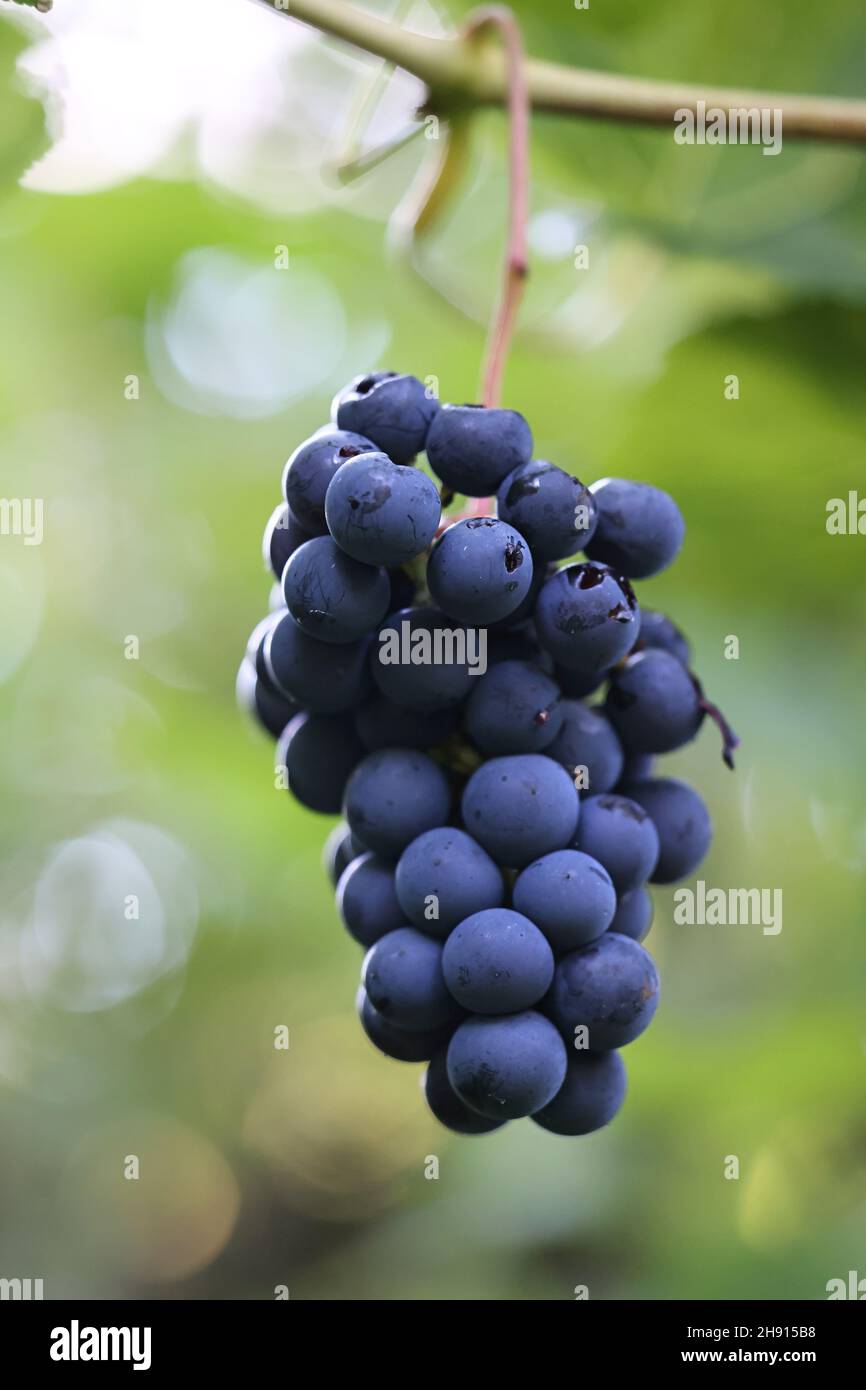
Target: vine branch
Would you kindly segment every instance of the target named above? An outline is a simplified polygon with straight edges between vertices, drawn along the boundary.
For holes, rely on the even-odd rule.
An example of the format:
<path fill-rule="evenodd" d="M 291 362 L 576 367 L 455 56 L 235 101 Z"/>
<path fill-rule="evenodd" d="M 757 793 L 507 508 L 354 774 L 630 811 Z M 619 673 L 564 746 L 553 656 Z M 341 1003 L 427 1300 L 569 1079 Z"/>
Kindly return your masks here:
<path fill-rule="evenodd" d="M 529 140 L 530 106 L 525 76 L 525 55 L 521 30 L 512 12 L 502 6 L 491 6 L 477 11 L 469 20 L 465 33 L 470 40 L 476 39 L 490 28 L 497 29 L 503 38 L 508 66 L 509 146 L 509 223 L 500 302 L 491 326 L 486 352 L 482 388 L 482 402 L 487 407 L 499 405 L 504 368 L 529 268 L 527 238 L 529 199 Z"/>
<path fill-rule="evenodd" d="M 696 110 L 699 100 L 709 107 L 781 109 L 785 137 L 866 144 L 866 100 L 717 88 L 601 73 L 530 58 L 525 63 L 526 84 L 531 105 L 536 111 L 671 126 L 680 110 Z M 509 90 L 507 53 L 491 45 L 477 51 L 460 36 L 444 38 L 424 36 L 338 0 L 258 0 L 269 7 L 390 62 L 420 79 L 429 87 L 436 104 L 488 106 L 506 104 Z"/>

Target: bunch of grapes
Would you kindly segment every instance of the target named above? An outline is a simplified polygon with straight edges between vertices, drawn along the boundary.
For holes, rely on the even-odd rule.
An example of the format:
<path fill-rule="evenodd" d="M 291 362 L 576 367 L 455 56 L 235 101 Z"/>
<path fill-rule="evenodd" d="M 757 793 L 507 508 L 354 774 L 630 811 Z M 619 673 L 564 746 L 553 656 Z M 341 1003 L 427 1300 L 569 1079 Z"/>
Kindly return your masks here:
<path fill-rule="evenodd" d="M 647 882 L 669 884 L 692 873 L 711 844 L 711 821 L 700 795 L 681 781 L 655 774 L 655 758 L 693 740 L 708 712 L 721 719 L 690 671 L 689 643 L 666 616 L 640 607 L 631 582 L 655 575 L 675 559 L 685 523 L 671 496 L 649 485 L 607 478 L 589 487 L 551 463 L 534 458 L 531 428 L 516 410 L 440 404 L 415 377 L 379 371 L 356 379 L 334 399 L 333 420 L 297 448 L 283 471 L 283 498 L 265 529 L 264 555 L 278 582 L 270 613 L 253 632 L 238 678 L 239 698 L 277 742 L 277 763 L 293 796 L 312 811 L 346 818 L 328 840 L 326 857 L 344 927 L 366 951 L 357 1008 L 367 1037 L 388 1057 L 427 1064 L 423 1083 L 429 1108 L 444 1125 L 461 1134 L 485 1134 L 522 1115 L 558 1135 L 586 1134 L 610 1122 L 625 1098 L 625 1071 L 619 1050 L 644 1032 L 657 1008 L 659 983 L 654 961 L 642 945 L 654 916 Z M 457 494 L 471 500 L 467 513 L 442 521 Z M 422 452 L 440 485 L 413 464 Z M 495 494 L 495 516 L 482 500 Z"/>

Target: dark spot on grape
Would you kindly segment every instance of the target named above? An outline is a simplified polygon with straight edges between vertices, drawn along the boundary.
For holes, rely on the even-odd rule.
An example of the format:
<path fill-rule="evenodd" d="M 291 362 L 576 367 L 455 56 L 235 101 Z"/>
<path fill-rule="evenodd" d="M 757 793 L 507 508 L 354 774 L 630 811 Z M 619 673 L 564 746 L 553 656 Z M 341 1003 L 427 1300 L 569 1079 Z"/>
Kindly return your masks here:
<path fill-rule="evenodd" d="M 337 457 L 345 459 L 360 455 L 364 451 L 354 446 L 348 445 L 344 445 L 337 451 Z"/>
<path fill-rule="evenodd" d="M 523 564 L 524 557 L 522 543 L 509 538 L 504 555 L 505 568 L 508 573 L 512 573 Z"/>
<path fill-rule="evenodd" d="M 570 567 L 565 571 L 569 584 L 578 587 L 582 590 L 589 590 L 601 584 L 607 576 L 609 571 L 592 564 L 583 564 Z"/>
<path fill-rule="evenodd" d="M 632 614 L 622 603 L 618 603 L 608 611 L 608 618 L 623 623 L 632 621 Z"/>
<path fill-rule="evenodd" d="M 532 474 L 524 473 L 517 477 L 510 486 L 505 499 L 506 506 L 513 507 L 523 498 L 536 494 L 540 488 L 540 478 L 543 472 L 549 471 L 549 464 L 545 469 L 541 469 Z"/>

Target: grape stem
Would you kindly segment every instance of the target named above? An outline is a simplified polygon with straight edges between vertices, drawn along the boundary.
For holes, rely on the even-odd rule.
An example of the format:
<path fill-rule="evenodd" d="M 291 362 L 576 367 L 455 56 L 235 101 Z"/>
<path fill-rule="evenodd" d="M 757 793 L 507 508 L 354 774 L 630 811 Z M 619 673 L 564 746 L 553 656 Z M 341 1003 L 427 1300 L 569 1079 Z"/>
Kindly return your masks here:
<path fill-rule="evenodd" d="M 500 403 L 504 369 L 529 269 L 527 242 L 527 227 L 529 200 L 529 141 L 530 103 L 525 67 L 525 52 L 520 26 L 513 12 L 502 6 L 489 6 L 473 12 L 463 33 L 468 40 L 476 40 L 492 27 L 499 31 L 505 46 L 508 80 L 509 144 L 509 225 L 501 294 L 491 325 L 485 356 L 482 383 L 482 403 L 489 408 Z"/>
<path fill-rule="evenodd" d="M 733 753 L 741 741 L 725 718 L 718 706 L 706 698 L 702 684 L 694 673 L 690 672 L 691 678 L 697 692 L 700 708 L 715 722 L 721 733 L 723 742 L 722 753 L 723 762 L 733 771 L 734 765 Z"/>
<path fill-rule="evenodd" d="M 671 127 L 679 110 L 696 110 L 699 101 L 709 107 L 781 109 L 786 138 L 866 144 L 866 101 L 810 95 L 718 88 L 605 73 L 530 58 L 525 65 L 529 94 L 534 110 L 569 116 L 590 117 Z M 281 15 L 307 24 L 371 54 L 383 58 L 422 80 L 432 91 L 440 108 L 502 105 L 509 93 L 508 69 L 501 53 L 490 47 L 481 61 L 458 36 L 432 37 L 418 33 L 339 0 L 259 0 Z"/>

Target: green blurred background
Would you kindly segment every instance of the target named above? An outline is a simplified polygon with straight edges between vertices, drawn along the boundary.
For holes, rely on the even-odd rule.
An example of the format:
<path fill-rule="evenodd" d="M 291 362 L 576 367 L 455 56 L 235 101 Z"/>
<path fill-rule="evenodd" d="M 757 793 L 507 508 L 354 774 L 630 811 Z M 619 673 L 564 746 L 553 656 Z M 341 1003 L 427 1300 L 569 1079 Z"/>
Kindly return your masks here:
<path fill-rule="evenodd" d="M 734 776 L 722 766 L 715 730 L 667 763 L 705 794 L 717 837 L 700 875 L 711 885 L 784 890 L 784 928 L 673 926 L 671 890 L 658 890 L 650 946 L 663 976 L 663 1003 L 652 1030 L 627 1052 L 631 1094 L 611 1129 L 571 1142 L 522 1122 L 481 1140 L 453 1138 L 424 1115 L 417 1070 L 378 1056 L 353 1018 L 360 952 L 339 926 L 319 857 L 330 824 L 274 790 L 269 746 L 236 712 L 232 685 L 245 638 L 268 604 L 259 546 L 287 453 L 326 417 L 331 394 L 354 373 L 379 364 L 439 378 L 443 399 L 474 399 L 487 309 L 496 289 L 506 189 L 502 114 L 476 121 L 471 169 L 452 212 L 423 254 L 425 282 L 390 252 L 385 224 L 419 167 L 423 139 L 347 190 L 325 175 L 370 63 L 242 0 L 57 1 L 47 21 L 0 15 L 0 494 L 45 499 L 44 544 L 0 537 L 0 1183 L 3 1200 L 0 1277 L 42 1277 L 49 1297 L 273 1298 L 368 1299 L 569 1299 L 580 1284 L 595 1298 L 823 1298 L 827 1279 L 866 1269 L 864 640 L 866 537 L 827 535 L 826 502 L 865 484 L 866 177 L 857 149 L 791 143 L 774 159 L 753 148 L 679 148 L 669 132 L 540 117 L 533 132 L 532 281 L 506 381 L 506 401 L 531 419 L 539 452 L 591 480 L 611 472 L 657 483 L 676 494 L 689 526 L 680 563 L 639 590 L 644 603 L 673 613 L 695 644 L 697 669 L 744 739 Z M 858 0 L 699 3 L 627 0 L 578 12 L 562 0 L 521 0 L 529 48 L 539 56 L 646 76 L 860 96 L 866 56 L 866 13 Z M 371 142 L 403 128 L 422 93 L 399 76 L 373 120 Z M 450 17 L 419 3 L 410 22 L 435 33 Z M 24 79 L 46 89 L 51 138 Z M 140 1157 L 140 1181 L 123 1178 L 125 1156 Z M 590 246 L 590 269 L 574 269 L 575 245 Z M 272 1045 L 279 1024 L 291 1029 L 288 1053 Z M 724 399 L 727 375 L 739 376 L 740 400 Z M 739 1180 L 724 1180 L 726 1155 L 739 1157 Z M 289 247 L 289 271 L 273 268 L 277 246 Z M 729 634 L 740 638 L 739 660 L 723 658 Z M 426 1156 L 439 1156 L 439 1180 L 425 1179 Z"/>

